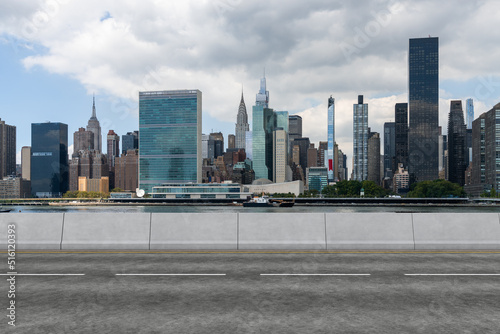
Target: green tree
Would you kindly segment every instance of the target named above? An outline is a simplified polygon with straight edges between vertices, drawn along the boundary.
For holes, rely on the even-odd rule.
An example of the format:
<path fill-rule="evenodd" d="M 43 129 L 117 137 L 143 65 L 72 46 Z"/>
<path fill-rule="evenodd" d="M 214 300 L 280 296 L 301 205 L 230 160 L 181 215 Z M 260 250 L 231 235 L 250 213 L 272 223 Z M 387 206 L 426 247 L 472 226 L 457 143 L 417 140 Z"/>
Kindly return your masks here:
<path fill-rule="evenodd" d="M 123 192 L 124 190 L 118 187 L 115 188 L 110 191 L 111 192 Z"/>
<path fill-rule="evenodd" d="M 412 190 L 408 193 L 407 197 L 414 198 L 433 198 L 456 197 L 466 197 L 466 194 L 463 188 L 457 184 L 450 182 L 446 180 L 439 179 L 432 181 L 423 181 L 415 184 Z"/>

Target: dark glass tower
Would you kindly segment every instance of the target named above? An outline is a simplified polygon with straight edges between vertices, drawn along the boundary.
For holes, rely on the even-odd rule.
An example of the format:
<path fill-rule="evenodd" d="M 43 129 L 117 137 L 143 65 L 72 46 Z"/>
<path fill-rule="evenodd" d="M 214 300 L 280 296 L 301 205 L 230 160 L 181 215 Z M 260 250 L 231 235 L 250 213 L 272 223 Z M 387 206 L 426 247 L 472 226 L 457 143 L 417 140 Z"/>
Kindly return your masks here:
<path fill-rule="evenodd" d="M 393 172 L 395 172 L 399 164 L 403 164 L 404 168 L 408 167 L 408 103 L 397 103 L 395 106 L 395 164 L 393 167 Z"/>
<path fill-rule="evenodd" d="M 395 122 L 385 122 L 384 125 L 384 177 L 392 177 L 392 171 L 394 170 L 393 166 L 395 158 Z"/>
<path fill-rule="evenodd" d="M 138 131 L 133 131 L 135 132 L 127 132 L 127 134 L 126 135 L 122 135 L 122 154 L 126 154 L 128 150 L 133 150 L 138 149 Z"/>
<path fill-rule="evenodd" d="M 466 137 L 466 128 L 464 120 L 464 115 L 462 107 L 462 103 L 459 99 L 455 101 L 451 101 L 448 125 L 448 163 L 449 167 L 448 172 L 448 179 L 450 182 L 457 183 L 462 186 L 464 185 L 465 181 L 466 159 L 465 155 L 466 151 L 465 141 Z"/>
<path fill-rule="evenodd" d="M 33 195 L 37 197 L 60 197 L 68 190 L 69 184 L 68 161 L 68 128 L 67 124 L 59 123 L 34 123 L 32 126 L 32 141 L 31 145 L 32 149 L 31 164 L 31 190 Z"/>
<path fill-rule="evenodd" d="M 437 37 L 422 38 L 410 39 L 409 44 L 409 156 L 408 165 L 410 176 L 410 182 L 418 182 L 428 180 L 434 180 L 438 178 L 438 142 L 439 130 L 438 126 L 439 112 L 438 106 L 439 92 L 439 79 L 438 70 L 439 68 L 438 41 Z"/>
<path fill-rule="evenodd" d="M 139 92 L 139 187 L 149 194 L 154 186 L 159 186 L 165 183 L 201 183 L 202 179 L 201 175 L 202 167 L 201 149 L 202 93 L 198 90 L 178 90 L 174 91 Z"/>

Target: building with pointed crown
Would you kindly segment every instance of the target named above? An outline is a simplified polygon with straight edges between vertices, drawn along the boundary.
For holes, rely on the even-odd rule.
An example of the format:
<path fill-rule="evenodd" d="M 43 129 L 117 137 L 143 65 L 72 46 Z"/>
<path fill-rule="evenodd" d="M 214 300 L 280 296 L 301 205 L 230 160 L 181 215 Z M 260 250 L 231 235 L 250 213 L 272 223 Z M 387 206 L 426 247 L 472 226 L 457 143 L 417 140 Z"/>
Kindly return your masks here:
<path fill-rule="evenodd" d="M 237 118 L 237 122 L 235 128 L 235 133 L 236 139 L 235 148 L 246 148 L 246 132 L 249 131 L 248 116 L 246 106 L 244 101 L 243 92 L 242 90 L 241 100 L 238 111 Z"/>
<path fill-rule="evenodd" d="M 88 124 L 86 130 L 89 131 L 93 132 L 94 136 L 94 149 L 99 151 L 102 152 L 102 142 L 101 129 L 100 124 L 96 116 L 95 100 L 95 96 L 94 95 L 93 100 L 92 115 L 88 122 Z"/>

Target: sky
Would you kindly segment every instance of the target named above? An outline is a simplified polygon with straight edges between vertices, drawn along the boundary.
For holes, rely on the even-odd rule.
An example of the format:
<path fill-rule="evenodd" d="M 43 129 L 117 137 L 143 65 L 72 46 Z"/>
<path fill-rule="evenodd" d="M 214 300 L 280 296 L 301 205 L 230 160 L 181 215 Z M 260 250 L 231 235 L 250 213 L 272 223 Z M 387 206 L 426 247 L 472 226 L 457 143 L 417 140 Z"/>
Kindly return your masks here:
<path fill-rule="evenodd" d="M 23 0 L 11 1 L 1 0 L 0 9 L 0 118 L 17 128 L 18 164 L 22 146 L 31 146 L 31 123 L 50 121 L 68 123 L 70 152 L 73 144 L 73 132 L 86 126 L 92 110 L 92 94 L 96 96 L 97 115 L 104 135 L 111 129 L 120 135 L 138 129 L 138 91 L 197 89 L 202 91 L 203 133 L 219 132 L 233 135 L 242 88 L 251 124 L 251 110 L 265 68 L 271 108 L 303 116 L 303 134 L 316 144 L 327 139 L 327 101 L 330 94 L 336 99 L 335 140 L 351 162 L 352 155 L 352 111 L 358 95 L 363 95 L 369 106 L 369 127 L 383 134 L 383 124 L 394 120 L 394 104 L 408 101 L 408 47 L 410 38 L 439 36 L 440 123 L 446 133 L 450 100 L 474 99 L 475 118 L 500 102 L 500 31 L 495 24 L 500 16 L 500 2 L 493 0 L 410 1 L 384 0 L 337 1 L 333 0 L 253 0 L 169 1 L 161 0 L 86 0 Z"/>

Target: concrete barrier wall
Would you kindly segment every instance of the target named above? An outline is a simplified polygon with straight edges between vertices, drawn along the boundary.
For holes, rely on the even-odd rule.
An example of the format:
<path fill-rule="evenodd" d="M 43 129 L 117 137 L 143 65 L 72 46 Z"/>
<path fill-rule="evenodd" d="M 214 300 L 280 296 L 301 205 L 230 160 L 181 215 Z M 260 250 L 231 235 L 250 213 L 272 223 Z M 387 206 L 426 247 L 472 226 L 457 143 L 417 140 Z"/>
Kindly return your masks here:
<path fill-rule="evenodd" d="M 48 249 L 55 250 L 60 249 L 61 245 L 62 230 L 64 217 L 65 213 L 46 213 L 42 214 L 36 213 L 2 213 L 0 216 L 0 249 L 7 250 L 8 226 L 15 223 L 15 239 L 16 250 L 23 250 Z"/>
<path fill-rule="evenodd" d="M 331 250 L 344 249 L 381 249 L 414 250 L 414 245 L 412 223 L 412 214 L 383 213 L 359 213 L 355 214 L 345 213 L 326 213 L 326 226 L 327 248 Z"/>
<path fill-rule="evenodd" d="M 218 213 L 211 214 L 195 213 L 136 213 L 132 214 L 96 213 L 9 213 L 0 215 L 0 249 L 7 250 L 8 224 L 16 224 L 16 250 L 44 249 L 65 250 L 121 249 L 138 250 L 211 249 L 215 250 L 286 249 L 336 250 L 359 249 L 415 250 L 478 249 L 500 249 L 500 215 L 495 213 L 443 213 L 431 214 L 423 213 L 407 214 L 385 213 Z"/>
<path fill-rule="evenodd" d="M 129 213 L 125 214 L 105 213 L 66 213 L 65 218 L 63 232 L 62 245 L 61 249 L 65 250 L 74 249 L 132 249 L 149 250 L 151 213 Z"/>
<path fill-rule="evenodd" d="M 152 214 L 151 237 L 150 249 L 154 250 L 163 249 L 209 249 L 232 250 L 237 249 L 238 230 L 237 221 L 237 213 L 216 213 L 212 214 L 194 213 L 157 213 Z"/>
<path fill-rule="evenodd" d="M 323 213 L 241 213 L 239 216 L 239 249 L 313 249 L 326 250 L 325 235 L 325 225 Z"/>
<path fill-rule="evenodd" d="M 428 249 L 500 249 L 500 231 L 499 214 L 493 213 L 484 213 L 479 215 L 472 213 L 444 213 L 440 214 L 418 213 L 413 215 L 415 243 L 415 249 L 419 249 L 423 250 Z"/>

